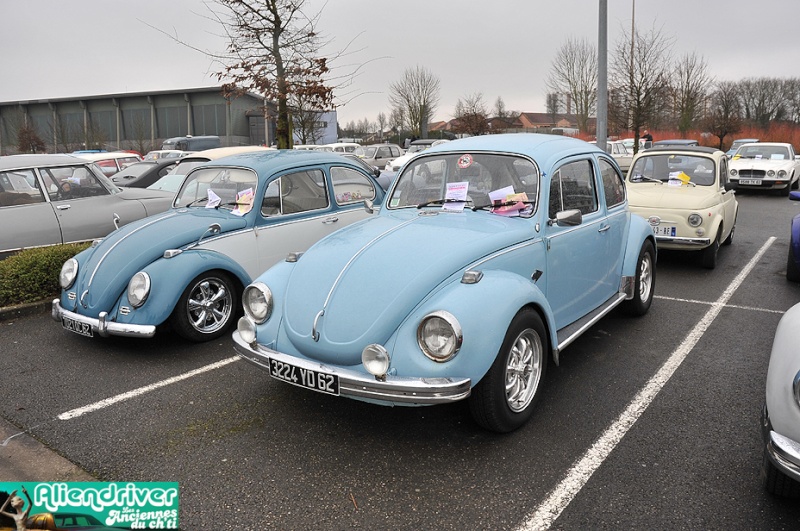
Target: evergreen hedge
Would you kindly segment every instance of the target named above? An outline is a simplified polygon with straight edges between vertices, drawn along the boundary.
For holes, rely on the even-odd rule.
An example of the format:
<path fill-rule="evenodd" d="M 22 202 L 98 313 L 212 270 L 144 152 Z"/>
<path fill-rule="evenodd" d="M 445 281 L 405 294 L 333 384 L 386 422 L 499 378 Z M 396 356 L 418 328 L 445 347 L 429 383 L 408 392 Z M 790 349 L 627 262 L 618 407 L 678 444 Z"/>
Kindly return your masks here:
<path fill-rule="evenodd" d="M 0 307 L 40 301 L 48 298 L 57 296 L 60 290 L 59 281 L 59 274 L 64 262 L 81 251 L 89 247 L 90 243 L 58 245 L 24 250 L 1 261 L 0 262 Z"/>

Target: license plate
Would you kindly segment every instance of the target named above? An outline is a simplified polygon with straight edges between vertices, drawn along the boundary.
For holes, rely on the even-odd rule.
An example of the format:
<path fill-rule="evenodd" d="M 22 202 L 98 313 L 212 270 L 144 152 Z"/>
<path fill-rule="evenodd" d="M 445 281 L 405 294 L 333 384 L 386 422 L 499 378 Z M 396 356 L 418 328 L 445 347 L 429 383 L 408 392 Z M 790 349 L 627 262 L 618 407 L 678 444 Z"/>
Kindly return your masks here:
<path fill-rule="evenodd" d="M 62 326 L 64 329 L 86 337 L 93 337 L 93 331 L 91 325 L 87 323 L 83 323 L 75 320 L 68 317 L 62 316 Z"/>
<path fill-rule="evenodd" d="M 660 236 L 676 237 L 676 226 L 653 226 L 652 229 L 654 234 Z"/>
<path fill-rule="evenodd" d="M 312 370 L 302 368 L 283 362 L 274 359 L 270 359 L 269 364 L 269 372 L 272 377 L 285 382 L 326 394 L 339 395 L 339 379 L 337 375 L 327 374 Z"/>
<path fill-rule="evenodd" d="M 740 179 L 738 184 L 747 185 L 761 185 L 762 183 L 761 179 Z"/>

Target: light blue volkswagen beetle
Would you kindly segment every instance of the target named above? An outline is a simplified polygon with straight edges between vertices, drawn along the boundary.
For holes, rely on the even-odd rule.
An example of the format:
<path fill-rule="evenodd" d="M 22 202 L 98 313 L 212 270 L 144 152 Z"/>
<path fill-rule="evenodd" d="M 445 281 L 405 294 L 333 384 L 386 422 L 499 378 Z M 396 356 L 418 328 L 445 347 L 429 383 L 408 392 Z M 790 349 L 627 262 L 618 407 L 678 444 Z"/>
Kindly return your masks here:
<path fill-rule="evenodd" d="M 487 429 L 506 433 L 526 423 L 540 394 L 550 356 L 557 363 L 562 350 L 618 304 L 637 316 L 649 311 L 655 284 L 656 249 L 653 233 L 645 219 L 629 213 L 622 174 L 612 157 L 584 141 L 552 135 L 515 134 L 483 136 L 454 141 L 425 151 L 407 163 L 389 190 L 379 215 L 337 231 L 301 254 L 293 254 L 257 278 L 243 293 L 244 313 L 233 336 L 236 353 L 281 381 L 320 392 L 387 405 L 422 406 L 468 399 L 474 419 Z"/>
<path fill-rule="evenodd" d="M 169 211 L 124 226 L 65 263 L 60 274 L 61 296 L 52 303 L 52 317 L 69 331 L 84 335 L 152 337 L 161 323 L 169 322 L 177 333 L 191 341 L 207 341 L 229 333 L 238 313 L 240 292 L 257 275 L 292 252 L 303 251 L 319 239 L 340 227 L 371 215 L 374 203 L 382 201 L 384 192 L 367 170 L 335 153 L 265 150 L 230 156 L 203 163 L 187 174 Z"/>

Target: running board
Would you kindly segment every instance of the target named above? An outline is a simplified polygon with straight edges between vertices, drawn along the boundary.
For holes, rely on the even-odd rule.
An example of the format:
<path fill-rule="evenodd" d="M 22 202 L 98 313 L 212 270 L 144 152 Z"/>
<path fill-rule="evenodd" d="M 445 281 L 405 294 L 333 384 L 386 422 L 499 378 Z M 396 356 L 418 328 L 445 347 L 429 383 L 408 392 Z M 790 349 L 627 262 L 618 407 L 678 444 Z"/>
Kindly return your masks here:
<path fill-rule="evenodd" d="M 598 321 L 626 299 L 626 294 L 623 292 L 618 292 L 599 307 L 575 322 L 557 331 L 557 337 L 558 345 L 553 354 L 556 365 L 559 363 L 559 354 L 564 348 L 570 344 Z"/>

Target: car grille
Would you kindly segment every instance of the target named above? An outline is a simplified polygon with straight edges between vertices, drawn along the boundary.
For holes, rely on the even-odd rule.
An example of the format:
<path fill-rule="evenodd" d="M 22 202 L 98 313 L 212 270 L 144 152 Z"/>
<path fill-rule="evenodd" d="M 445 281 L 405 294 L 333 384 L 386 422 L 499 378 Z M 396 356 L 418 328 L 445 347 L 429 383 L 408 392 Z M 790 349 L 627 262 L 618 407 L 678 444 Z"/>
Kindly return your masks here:
<path fill-rule="evenodd" d="M 740 178 L 764 178 L 766 173 L 765 170 L 755 170 L 750 169 L 746 170 L 740 170 L 738 173 Z"/>

